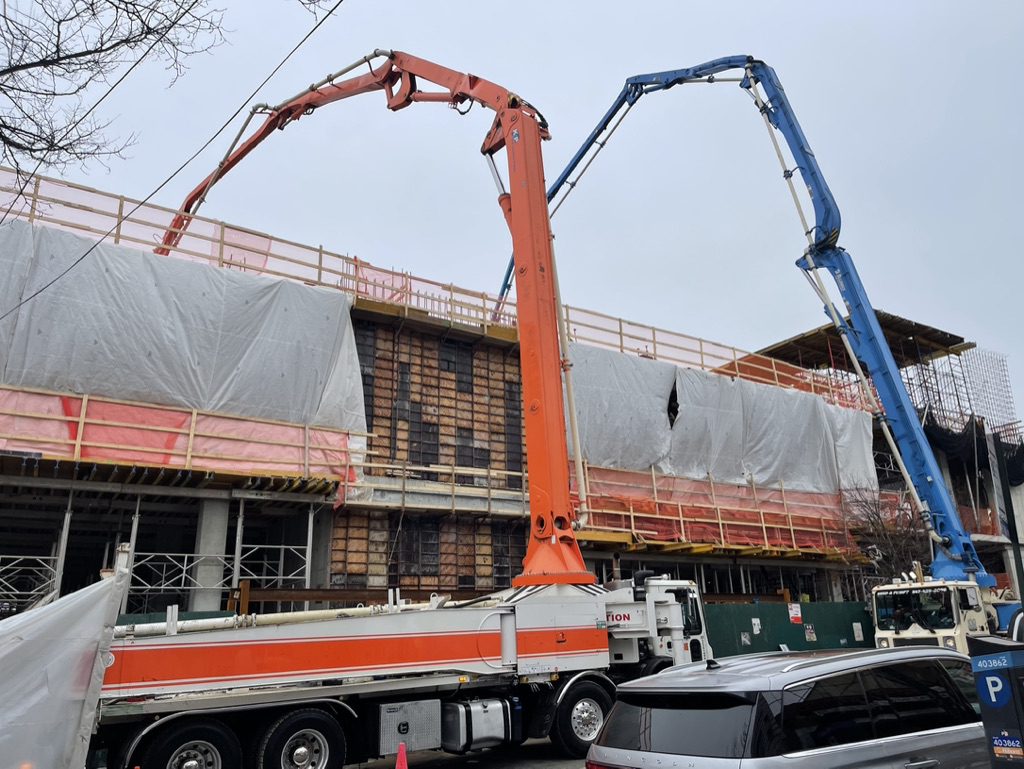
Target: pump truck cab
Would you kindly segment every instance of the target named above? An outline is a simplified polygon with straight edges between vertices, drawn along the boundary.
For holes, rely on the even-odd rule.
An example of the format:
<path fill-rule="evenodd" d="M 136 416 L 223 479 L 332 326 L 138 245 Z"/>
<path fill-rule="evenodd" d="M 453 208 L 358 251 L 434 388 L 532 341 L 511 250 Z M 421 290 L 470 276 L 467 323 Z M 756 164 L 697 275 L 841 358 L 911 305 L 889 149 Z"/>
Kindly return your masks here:
<path fill-rule="evenodd" d="M 616 682 L 711 655 L 697 585 L 641 573 L 630 582 L 601 587 L 585 565 L 574 534 L 576 515 L 570 495 L 562 376 L 568 367 L 560 349 L 555 278 L 541 151 L 548 127 L 540 113 L 520 97 L 495 84 L 400 52 L 378 50 L 276 107 L 258 107 L 266 121 L 193 190 L 167 232 L 159 253 L 175 248 L 211 187 L 270 134 L 330 103 L 366 92 L 383 91 L 392 111 L 426 100 L 468 110 L 466 102 L 489 107 L 497 114 L 481 148 L 502 188 L 498 200 L 510 230 L 516 262 L 518 326 L 530 491 L 530 528 L 523 570 L 509 590 L 455 605 L 438 596 L 426 604 L 408 605 L 395 591 L 384 606 L 119 627 L 103 682 L 93 747 L 107 752 L 108 767 L 208 768 L 244 766 L 260 769 L 335 769 L 347 763 L 396 754 L 400 742 L 410 750 L 440 748 L 456 753 L 547 736 L 568 755 L 582 757 L 598 733 L 611 706 Z M 506 150 L 509 185 L 502 183 L 492 156 Z M 369 71 L 342 81 L 341 77 L 365 66 Z"/>
<path fill-rule="evenodd" d="M 914 562 L 913 573 L 874 588 L 872 592 L 872 606 L 875 622 L 876 647 L 887 648 L 920 645 L 938 645 L 968 654 L 967 638 L 990 635 L 1006 629 L 1009 619 L 1020 607 L 1019 601 L 1005 599 L 1004 592 L 981 586 L 971 579 L 940 579 L 924 576 L 920 564 Z"/>

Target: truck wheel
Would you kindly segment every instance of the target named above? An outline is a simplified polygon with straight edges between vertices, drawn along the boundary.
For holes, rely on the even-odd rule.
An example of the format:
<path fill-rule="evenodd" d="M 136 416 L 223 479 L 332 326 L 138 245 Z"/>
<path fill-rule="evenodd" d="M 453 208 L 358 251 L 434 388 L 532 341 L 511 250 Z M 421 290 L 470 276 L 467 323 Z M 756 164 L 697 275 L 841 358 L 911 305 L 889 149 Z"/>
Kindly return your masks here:
<path fill-rule="evenodd" d="M 582 681 L 571 688 L 557 708 L 550 736 L 553 743 L 562 753 L 571 758 L 583 758 L 596 738 L 612 705 L 612 700 L 604 688 L 592 681 Z"/>
<path fill-rule="evenodd" d="M 321 709 L 309 708 L 294 711 L 284 714 L 269 726 L 258 746 L 256 769 L 342 769 L 345 760 L 346 744 L 343 728 L 331 715 Z"/>
<path fill-rule="evenodd" d="M 242 752 L 238 739 L 230 729 L 219 721 L 211 719 L 176 722 L 157 733 L 145 748 L 137 765 L 146 769 L 234 769 L 242 764 Z M 135 766 L 137 761 L 133 756 L 128 765 Z"/>
<path fill-rule="evenodd" d="M 670 658 L 662 656 L 655 656 L 646 661 L 641 670 L 641 677 L 653 675 L 672 666 L 673 660 Z"/>

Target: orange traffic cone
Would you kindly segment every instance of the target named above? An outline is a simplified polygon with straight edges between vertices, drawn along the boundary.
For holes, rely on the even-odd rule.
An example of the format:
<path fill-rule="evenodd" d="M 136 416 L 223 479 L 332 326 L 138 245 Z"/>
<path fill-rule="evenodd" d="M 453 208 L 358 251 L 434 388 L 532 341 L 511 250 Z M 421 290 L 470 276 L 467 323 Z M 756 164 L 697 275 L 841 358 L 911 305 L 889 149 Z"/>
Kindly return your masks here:
<path fill-rule="evenodd" d="M 395 768 L 396 769 L 408 769 L 407 753 L 405 744 L 403 741 L 399 746 Z"/>

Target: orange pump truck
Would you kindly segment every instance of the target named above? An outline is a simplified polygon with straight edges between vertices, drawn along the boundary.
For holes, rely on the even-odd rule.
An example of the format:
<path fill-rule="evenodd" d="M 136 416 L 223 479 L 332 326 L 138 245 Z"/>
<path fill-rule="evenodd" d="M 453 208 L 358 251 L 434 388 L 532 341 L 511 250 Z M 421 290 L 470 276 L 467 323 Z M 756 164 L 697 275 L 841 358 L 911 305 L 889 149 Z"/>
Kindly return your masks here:
<path fill-rule="evenodd" d="M 599 586 L 585 565 L 574 534 L 562 382 L 567 363 L 559 343 L 557 290 L 541 150 L 549 131 L 542 115 L 521 97 L 494 83 L 401 52 L 377 50 L 277 107 L 255 107 L 253 114 L 266 114 L 265 122 L 191 192 L 157 252 L 167 253 L 179 243 L 197 209 L 213 185 L 269 135 L 325 105 L 363 93 L 383 90 L 389 109 L 398 110 L 417 102 L 437 102 L 457 108 L 476 102 L 496 113 L 481 149 L 500 183 L 493 156 L 505 149 L 509 183 L 498 199 L 512 236 L 515 264 L 531 524 L 523 571 L 508 590 L 458 604 L 441 597 L 413 606 L 392 595 L 385 606 L 284 613 L 118 627 L 111 648 L 96 717 L 92 751 L 105 754 L 109 768 L 218 769 L 243 765 L 260 769 L 326 769 L 397 753 L 401 742 L 410 750 L 439 749 L 457 753 L 547 736 L 567 755 L 582 757 L 597 734 L 612 703 L 615 682 L 710 656 L 697 584 L 640 573 L 628 582 Z M 368 73 L 340 79 L 364 65 Z"/>

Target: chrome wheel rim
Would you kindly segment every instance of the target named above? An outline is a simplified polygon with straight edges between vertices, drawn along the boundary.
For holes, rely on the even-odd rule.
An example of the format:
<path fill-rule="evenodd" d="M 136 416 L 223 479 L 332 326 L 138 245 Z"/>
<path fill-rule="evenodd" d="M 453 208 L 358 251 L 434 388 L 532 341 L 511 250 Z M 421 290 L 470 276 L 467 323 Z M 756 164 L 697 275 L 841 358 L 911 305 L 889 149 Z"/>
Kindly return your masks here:
<path fill-rule="evenodd" d="M 292 735 L 282 750 L 281 765 L 289 769 L 322 769 L 326 766 L 330 756 L 328 741 L 322 733 L 314 729 L 304 729 Z"/>
<path fill-rule="evenodd" d="M 570 717 L 571 726 L 575 736 L 584 742 L 591 742 L 595 739 L 603 724 L 604 716 L 600 705 L 594 700 L 590 698 L 583 698 L 573 706 Z"/>
<path fill-rule="evenodd" d="M 212 743 L 201 740 L 193 740 L 179 746 L 170 757 L 166 765 L 166 769 L 223 769 L 223 765 L 220 752 Z"/>

